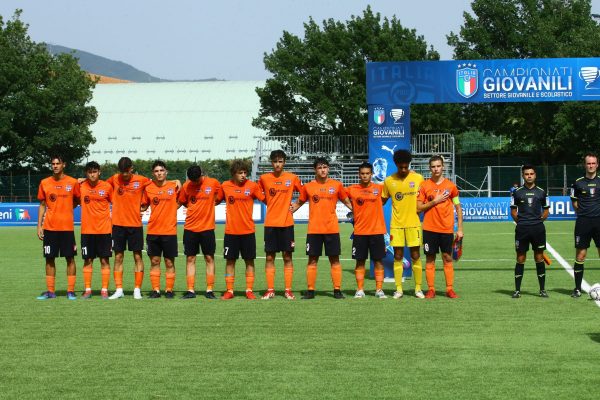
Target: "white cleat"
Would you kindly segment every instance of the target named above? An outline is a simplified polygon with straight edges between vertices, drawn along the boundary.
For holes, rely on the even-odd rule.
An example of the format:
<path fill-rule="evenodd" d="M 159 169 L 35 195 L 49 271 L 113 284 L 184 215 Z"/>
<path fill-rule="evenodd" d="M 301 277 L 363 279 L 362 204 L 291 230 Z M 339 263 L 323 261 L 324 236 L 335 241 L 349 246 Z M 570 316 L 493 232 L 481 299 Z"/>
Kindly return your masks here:
<path fill-rule="evenodd" d="M 109 298 L 109 300 L 113 300 L 125 297 L 122 289 L 116 289 L 116 290 Z"/>
<path fill-rule="evenodd" d="M 138 300 L 143 298 L 140 288 L 134 288 L 134 290 L 133 295 L 134 299 Z"/>
<path fill-rule="evenodd" d="M 416 291 L 415 293 L 415 297 L 419 299 L 424 299 L 425 297 L 424 293 L 421 291 Z"/>
<path fill-rule="evenodd" d="M 387 297 L 384 292 L 384 291 L 380 289 L 375 292 L 375 297 L 381 299 L 386 299 Z"/>
<path fill-rule="evenodd" d="M 402 291 L 395 291 L 393 294 L 393 299 L 398 299 L 402 298 L 404 294 L 403 293 Z"/>
<path fill-rule="evenodd" d="M 354 296 L 355 299 L 362 298 L 366 297 L 365 296 L 365 294 L 363 290 L 357 290 Z"/>

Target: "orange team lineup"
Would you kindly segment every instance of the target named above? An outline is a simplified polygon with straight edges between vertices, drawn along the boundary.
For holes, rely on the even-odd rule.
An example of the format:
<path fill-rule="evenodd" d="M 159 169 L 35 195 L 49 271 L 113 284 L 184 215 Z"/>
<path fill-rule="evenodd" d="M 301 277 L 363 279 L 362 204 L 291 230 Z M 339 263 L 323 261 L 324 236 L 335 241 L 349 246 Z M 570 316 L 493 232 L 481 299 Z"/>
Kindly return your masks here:
<path fill-rule="evenodd" d="M 72 300 L 79 298 L 75 292 L 77 247 L 74 232 L 73 209 L 80 205 L 82 209 L 80 245 L 83 261 L 84 288 L 81 299 L 92 298 L 92 275 L 94 260 L 99 258 L 101 271 L 101 298 L 113 300 L 123 298 L 123 262 L 127 251 L 132 253 L 134 279 L 133 298 L 173 298 L 176 275 L 175 261 L 179 254 L 177 238 L 177 209 L 182 206 L 187 208 L 183 237 L 187 291 L 180 298 L 192 299 L 197 297 L 196 271 L 198 254 L 202 253 L 206 273 L 204 297 L 215 300 L 215 205 L 225 202 L 226 214 L 223 253 L 226 289 L 219 298 L 227 301 L 235 297 L 235 265 L 238 258 L 242 257 L 245 267 L 245 297 L 251 300 L 259 298 L 266 300 L 276 297 L 275 282 L 277 253 L 281 253 L 284 279 L 283 298 L 296 300 L 293 290 L 295 239 L 293 213 L 307 203 L 309 213 L 306 240 L 306 288 L 301 299 L 315 299 L 317 264 L 324 251 L 328 258 L 334 299 L 343 299 L 340 234 L 336 206 L 341 201 L 353 215 L 352 256 L 355 261 L 356 298 L 365 298 L 365 266 L 367 258 L 373 262 L 375 279 L 374 297 L 383 299 L 388 297 L 383 290 L 384 271 L 383 260 L 386 254 L 386 225 L 382 206 L 391 198 L 390 244 L 394 250 L 394 277 L 396 289 L 391 297 L 398 299 L 404 297 L 402 278 L 404 249 L 408 247 L 415 284 L 414 297 L 418 299 L 435 298 L 435 255 L 441 252 L 447 297 L 455 299 L 452 246 L 463 239 L 463 221 L 458 190 L 453 182 L 443 176 L 444 162 L 442 156 L 434 156 L 428 161 L 432 177 L 427 180 L 409 168 L 412 158 L 408 150 L 396 150 L 393 155 L 397 170 L 381 184 L 372 182 L 373 166 L 365 161 L 357 168 L 359 183 L 345 187 L 338 181 L 329 177 L 329 161 L 322 157 L 313 161 L 314 180 L 303 184 L 295 173 L 285 170 L 286 155 L 281 149 L 270 153 L 272 170 L 261 175 L 256 183 L 247 178 L 251 168 L 245 160 L 232 160 L 230 168 L 231 179 L 221 183 L 203 174 L 200 166 L 192 165 L 186 170 L 187 181 L 169 180 L 167 164 L 159 159 L 152 164 L 151 179 L 135 173 L 132 160 L 123 156 L 118 163 L 118 173 L 102 181 L 99 163 L 92 161 L 84 166 L 84 178 L 75 179 L 63 173 L 66 163 L 59 154 L 50 158 L 52 175 L 40 183 L 37 197 L 40 201 L 37 234 L 42 242 L 46 268 L 46 290 L 37 299 L 44 300 L 55 298 L 56 257 L 65 258 L 67 269 L 67 299 Z M 254 293 L 256 249 L 256 229 L 252 214 L 255 201 L 265 203 L 264 238 L 266 288 L 261 295 Z M 146 269 L 142 253 L 145 249 L 150 260 L 151 291 L 143 296 L 141 289 Z M 426 255 L 427 293 L 422 288 L 421 247 Z M 109 296 L 110 258 L 114 258 L 112 274 L 116 290 Z M 149 208 L 151 212 L 144 237 L 141 212 Z M 161 265 L 164 265 L 165 288 L 160 287 Z M 419 212 L 424 214 L 422 227 Z"/>

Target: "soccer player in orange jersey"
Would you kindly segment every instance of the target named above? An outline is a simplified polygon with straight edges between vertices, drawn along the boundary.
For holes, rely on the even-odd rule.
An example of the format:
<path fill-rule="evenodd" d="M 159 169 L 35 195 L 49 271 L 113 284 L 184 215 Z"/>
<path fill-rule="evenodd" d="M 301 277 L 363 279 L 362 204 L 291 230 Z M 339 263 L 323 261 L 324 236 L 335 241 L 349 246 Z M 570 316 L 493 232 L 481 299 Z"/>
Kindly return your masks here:
<path fill-rule="evenodd" d="M 227 290 L 220 299 L 227 300 L 234 298 L 235 264 L 240 255 L 244 259 L 246 267 L 246 298 L 252 300 L 256 298 L 253 292 L 255 269 L 254 261 L 256 257 L 255 225 L 252 217 L 254 200 L 264 201 L 264 195 L 257 184 L 247 179 L 249 168 L 246 162 L 239 160 L 234 160 L 230 166 L 231 180 L 223 182 L 217 201 L 226 200 L 226 218 L 224 242 L 224 257 L 226 261 L 225 281 Z"/>
<path fill-rule="evenodd" d="M 100 180 L 100 166 L 97 162 L 93 161 L 86 164 L 85 168 L 86 180 L 80 184 L 81 204 L 81 251 L 84 262 L 83 270 L 85 290 L 82 299 L 88 299 L 92 297 L 91 281 L 92 283 L 93 262 L 95 258 L 100 258 L 102 280 L 101 295 L 103 299 L 108 299 L 108 287 L 110 276 L 110 266 L 109 259 L 112 255 L 112 240 L 111 235 L 112 227 L 110 211 L 113 190 L 111 185 L 104 181 Z"/>
<path fill-rule="evenodd" d="M 74 234 L 74 224 L 73 209 L 79 197 L 79 185 L 76 179 L 66 175 L 64 171 L 66 164 L 61 156 L 52 156 L 50 160 L 53 176 L 43 179 L 40 183 L 37 197 L 40 202 L 38 214 L 37 234 L 39 239 L 43 241 L 43 254 L 46 260 L 45 266 L 47 291 L 43 292 L 37 299 L 42 300 L 52 299 L 56 297 L 55 290 L 55 278 L 56 274 L 55 257 L 65 257 L 67 266 L 67 299 L 76 301 L 76 296 L 74 292 L 76 277 L 76 266 L 74 257 L 76 253 L 76 244 Z"/>
<path fill-rule="evenodd" d="M 178 255 L 177 230 L 177 210 L 180 206 L 178 199 L 177 183 L 166 180 L 168 172 L 166 165 L 163 161 L 157 160 L 152 165 L 153 181 L 144 188 L 142 199 L 142 211 L 150 207 L 151 212 L 147 228 L 146 244 L 151 263 L 150 277 L 152 288 L 149 298 L 160 298 L 160 279 L 161 273 L 160 269 L 161 255 L 164 259 L 166 272 L 165 276 L 166 280 L 165 297 L 169 299 L 174 298 L 173 290 L 175 282 L 175 259 Z"/>
<path fill-rule="evenodd" d="M 216 299 L 213 290 L 215 275 L 215 269 L 214 256 L 216 247 L 215 232 L 215 203 L 221 188 L 220 183 L 215 179 L 208 177 L 203 177 L 201 168 L 197 165 L 192 165 L 187 170 L 187 176 L 189 180 L 185 182 L 179 194 L 179 202 L 187 208 L 183 239 L 184 251 L 186 258 L 187 291 L 182 298 L 187 299 L 196 298 L 195 287 L 196 257 L 201 248 L 206 264 L 206 290 L 205 297 L 209 299 Z"/>
<path fill-rule="evenodd" d="M 119 173 L 110 177 L 107 181 L 113 187 L 112 210 L 112 219 L 113 225 L 112 230 L 113 248 L 115 255 L 113 272 L 116 290 L 110 299 L 117 299 L 125 296 L 122 288 L 123 274 L 123 262 L 125 249 L 132 251 L 135 264 L 134 271 L 134 291 L 133 295 L 135 299 L 142 299 L 141 289 L 144 273 L 144 265 L 142 254 L 144 243 L 142 221 L 140 208 L 144 187 L 150 183 L 151 179 L 133 173 L 134 167 L 131 159 L 123 156 L 118 163 Z"/>
<path fill-rule="evenodd" d="M 325 253 L 329 258 L 331 274 L 334 290 L 333 296 L 337 299 L 343 299 L 344 295 L 341 291 L 342 271 L 339 257 L 341 250 L 338 221 L 336 211 L 337 203 L 339 199 L 352 211 L 352 205 L 341 183 L 328 177 L 329 169 L 329 162 L 323 158 L 318 158 L 312 163 L 316 175 L 314 180 L 302 186 L 299 199 L 292 207 L 292 212 L 294 212 L 307 201 L 309 202 L 309 217 L 306 244 L 306 253 L 309 257 L 307 267 L 307 290 L 302 299 L 314 299 L 318 259 L 322 255 L 323 245 L 325 248 Z"/>
<path fill-rule="evenodd" d="M 453 288 L 454 275 L 452 255 L 452 244 L 454 239 L 454 211 L 457 216 L 457 225 L 456 240 L 463 239 L 463 216 L 459 198 L 459 193 L 456 185 L 443 176 L 444 162 L 441 156 L 435 155 L 430 158 L 429 163 L 431 178 L 426 180 L 421 184 L 417 200 L 417 211 L 424 212 L 423 227 L 423 241 L 426 258 L 426 278 L 428 285 L 428 291 L 424 297 L 429 298 L 434 298 L 436 293 L 434 285 L 436 253 L 441 250 L 446 283 L 446 296 L 453 299 L 458 297 Z"/>
<path fill-rule="evenodd" d="M 370 252 L 370 257 L 374 264 L 376 287 L 375 297 L 380 298 L 387 298 L 382 289 L 384 277 L 384 266 L 382 261 L 386 253 L 386 247 L 384 237 L 386 230 L 381 197 L 384 186 L 371 182 L 373 171 L 373 165 L 364 161 L 359 167 L 359 184 L 350 186 L 345 189 L 346 193 L 351 200 L 353 208 L 354 230 L 352 252 L 352 258 L 356 259 L 355 275 L 357 283 L 355 298 L 365 298 L 364 286 L 365 266 L 367 257 Z"/>
<path fill-rule="evenodd" d="M 275 279 L 275 261 L 276 253 L 281 251 L 284 264 L 285 298 L 292 300 L 296 298 L 292 292 L 293 272 L 292 254 L 295 247 L 294 222 L 290 207 L 294 190 L 300 192 L 302 184 L 300 180 L 295 174 L 285 171 L 286 155 L 282 150 L 276 150 L 270 153 L 270 160 L 274 171 L 261 175 L 258 183 L 265 196 L 265 203 L 267 207 L 266 216 L 264 224 L 264 237 L 266 258 L 265 267 L 267 290 L 262 297 L 263 301 L 275 297 L 274 283 Z"/>

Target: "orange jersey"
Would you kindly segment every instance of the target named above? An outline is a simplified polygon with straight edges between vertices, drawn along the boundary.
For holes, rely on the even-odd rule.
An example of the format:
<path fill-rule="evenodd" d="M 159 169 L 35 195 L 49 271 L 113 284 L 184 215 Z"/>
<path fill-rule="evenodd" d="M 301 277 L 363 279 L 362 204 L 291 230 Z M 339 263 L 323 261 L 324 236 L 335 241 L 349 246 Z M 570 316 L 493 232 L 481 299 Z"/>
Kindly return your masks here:
<path fill-rule="evenodd" d="M 371 183 L 366 187 L 362 187 L 359 183 L 345 188 L 346 193 L 351 200 L 353 205 L 354 225 L 354 233 L 357 235 L 373 235 L 386 233 L 386 227 L 384 217 L 382 201 L 381 197 L 383 189 L 382 185 Z"/>
<path fill-rule="evenodd" d="M 254 200 L 264 201 L 264 196 L 258 185 L 254 182 L 247 180 L 240 186 L 230 180 L 225 182 L 221 186 L 221 190 L 218 199 L 224 199 L 226 203 L 226 218 L 225 233 L 237 235 L 255 233 L 255 225 L 252 217 Z"/>
<path fill-rule="evenodd" d="M 99 180 L 93 188 L 87 180 L 80 184 L 81 202 L 81 234 L 110 234 L 112 230 L 110 202 L 111 204 L 113 190 L 111 185 L 104 181 Z"/>
<path fill-rule="evenodd" d="M 187 207 L 186 219 L 184 229 L 196 232 L 200 232 L 215 229 L 215 201 L 219 194 L 221 186 L 219 182 L 215 179 L 207 177 L 203 177 L 199 185 L 190 181 L 185 182 L 179 194 L 179 202 Z"/>
<path fill-rule="evenodd" d="M 112 221 L 114 225 L 130 227 L 141 227 L 142 225 L 140 206 L 144 187 L 150 183 L 151 179 L 145 177 L 140 175 L 132 175 L 131 179 L 126 184 L 121 178 L 119 174 L 115 174 L 105 181 L 113 186 L 112 213 Z"/>
<path fill-rule="evenodd" d="M 431 201 L 438 195 L 446 191 L 449 193 L 449 197 L 442 203 L 436 205 L 424 213 L 423 226 L 424 230 L 441 233 L 453 233 L 454 229 L 454 206 L 453 199 L 458 197 L 459 193 L 455 184 L 448 179 L 444 178 L 442 182 L 438 184 L 429 179 L 425 180 L 420 187 L 418 196 L 418 200 L 424 203 Z"/>
<path fill-rule="evenodd" d="M 264 225 L 270 227 L 286 227 L 294 225 L 294 222 L 290 207 L 294 190 L 300 192 L 302 185 L 301 181 L 294 173 L 284 172 L 277 178 L 272 172 L 261 175 L 258 183 L 260 188 L 265 194 L 267 210 Z"/>
<path fill-rule="evenodd" d="M 148 223 L 147 234 L 158 235 L 177 235 L 177 210 L 180 206 L 177 202 L 177 192 L 176 183 L 167 181 L 161 187 L 157 186 L 153 181 L 144 188 L 142 199 L 142 205 L 150 205 L 151 214 Z"/>
<path fill-rule="evenodd" d="M 79 198 L 79 185 L 76 179 L 66 175 L 59 180 L 55 180 L 52 176 L 44 179 L 40 183 L 37 196 L 38 200 L 46 202 L 46 209 L 43 224 L 43 229 L 54 231 L 74 231 L 73 202 L 74 198 Z"/>
<path fill-rule="evenodd" d="M 332 179 L 327 179 L 325 183 L 319 183 L 315 180 L 303 185 L 300 194 L 299 201 L 304 202 L 309 201 L 309 209 L 308 234 L 332 234 L 339 233 L 339 228 L 336 210 L 338 199 L 343 201 L 348 197 L 345 192 L 343 186 L 339 181 Z"/>

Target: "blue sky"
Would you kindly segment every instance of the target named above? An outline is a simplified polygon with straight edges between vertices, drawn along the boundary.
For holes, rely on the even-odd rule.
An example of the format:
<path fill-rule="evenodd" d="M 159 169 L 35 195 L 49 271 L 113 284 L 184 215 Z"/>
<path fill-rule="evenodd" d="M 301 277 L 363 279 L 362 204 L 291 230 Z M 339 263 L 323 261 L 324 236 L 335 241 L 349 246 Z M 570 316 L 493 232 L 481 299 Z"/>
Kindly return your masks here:
<path fill-rule="evenodd" d="M 380 0 L 374 1 L 350 0 L 260 0 L 248 1 L 222 0 L 215 2 L 184 0 L 103 0 L 99 2 L 84 0 L 1 0 L 0 13 L 7 20 L 17 7 L 23 9 L 22 20 L 30 24 L 31 39 L 79 49 L 126 63 L 160 78 L 171 79 L 191 79 L 214 78 L 233 80 L 262 80 L 269 76 L 262 63 L 263 53 L 271 51 L 285 30 L 301 36 L 303 32 L 303 24 L 311 16 L 318 22 L 329 18 L 346 21 L 353 15 L 360 15 L 369 3 L 373 10 L 389 17 L 396 14 L 405 28 L 413 28 L 446 59 L 452 59 L 452 49 L 446 45 L 446 35 L 451 31 L 458 32 L 463 21 L 463 11 L 470 11 L 470 0 Z M 600 0 L 593 0 L 593 12 L 600 13 Z"/>

